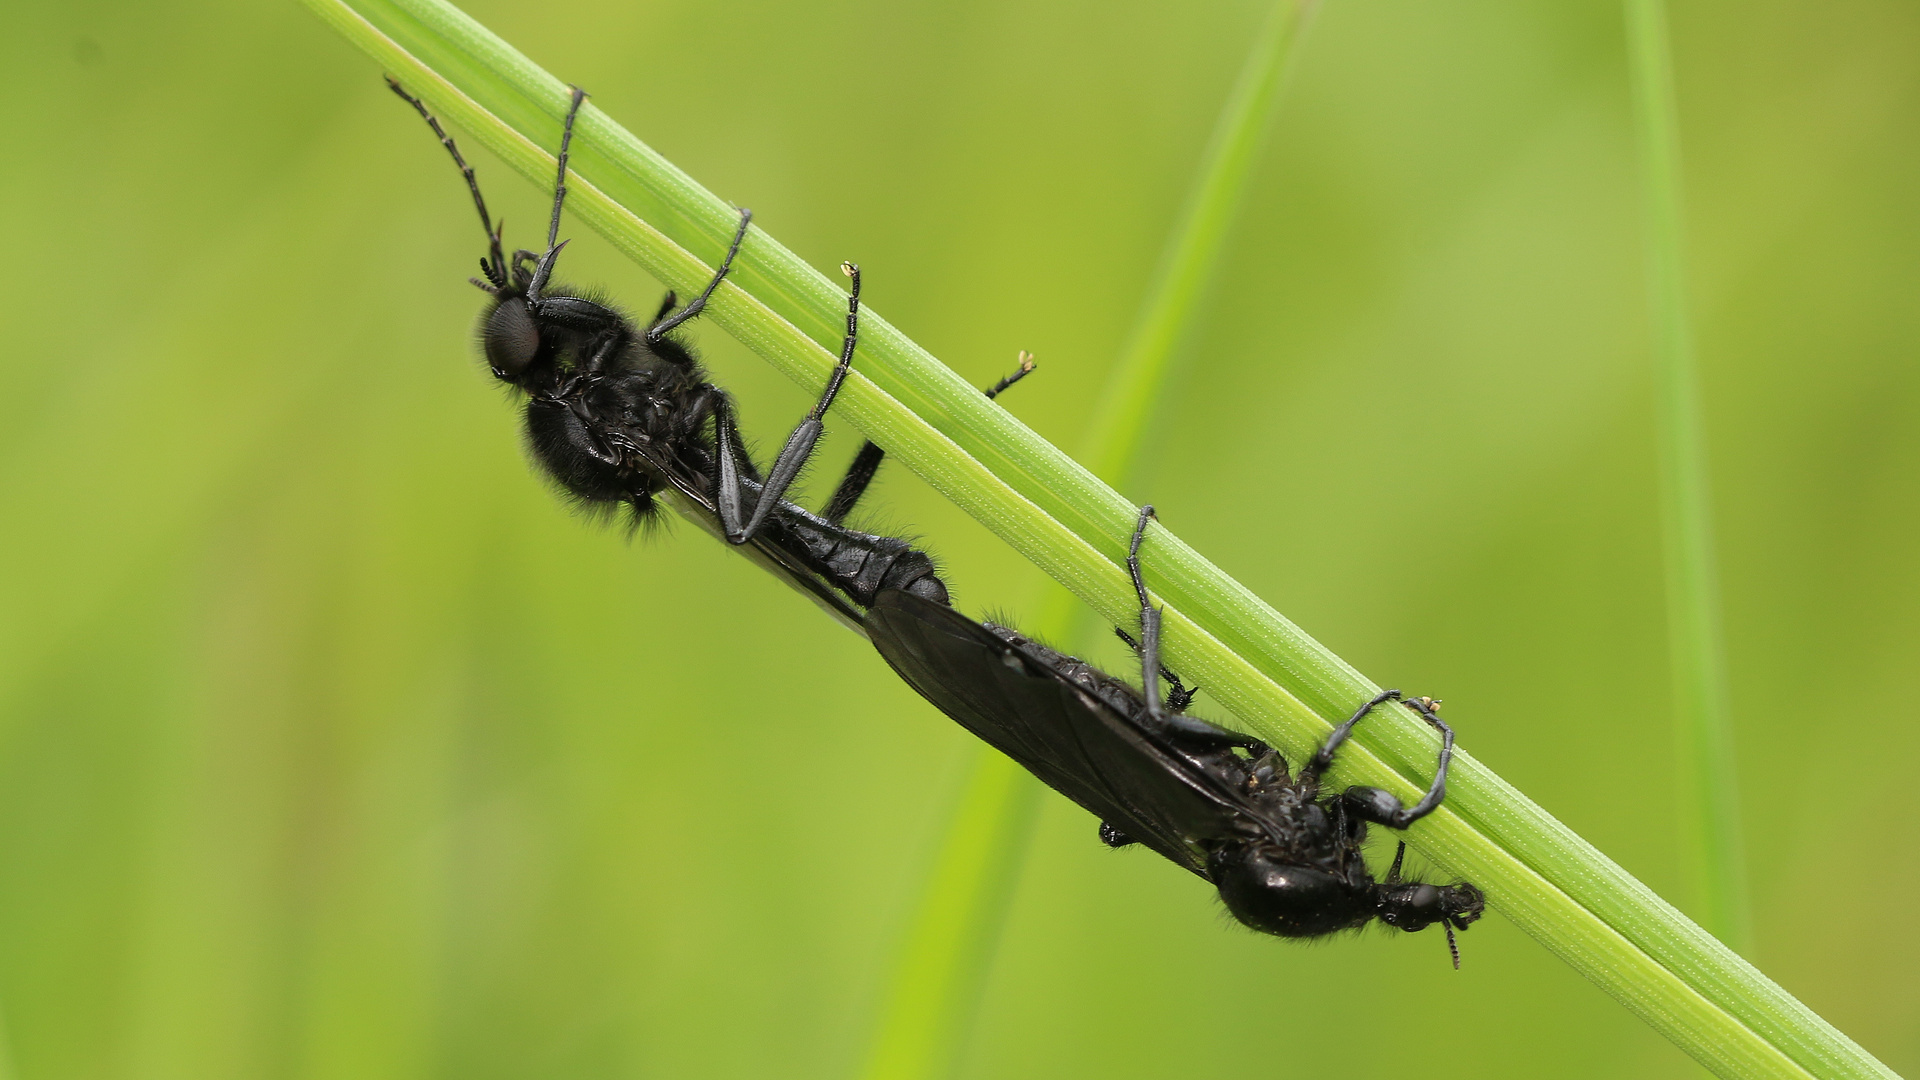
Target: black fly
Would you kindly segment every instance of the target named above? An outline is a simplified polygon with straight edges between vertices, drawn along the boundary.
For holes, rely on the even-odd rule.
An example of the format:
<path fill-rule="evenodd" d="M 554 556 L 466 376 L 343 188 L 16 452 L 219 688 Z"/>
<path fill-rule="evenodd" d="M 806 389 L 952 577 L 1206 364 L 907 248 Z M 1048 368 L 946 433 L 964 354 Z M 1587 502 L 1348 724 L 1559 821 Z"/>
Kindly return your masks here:
<path fill-rule="evenodd" d="M 1139 842 L 1213 884 L 1232 915 L 1255 930 L 1286 937 L 1314 937 L 1379 921 L 1409 932 L 1441 923 L 1458 967 L 1454 934 L 1481 917 L 1484 895 L 1472 884 L 1433 885 L 1401 878 L 1402 843 L 1384 880 L 1376 882 L 1361 853 L 1368 822 L 1401 830 L 1441 805 L 1454 736 L 1429 699 L 1403 699 L 1397 690 L 1378 694 L 1338 727 L 1295 776 L 1279 754 L 1260 740 L 1179 713 L 1193 695 L 1159 665 L 1160 614 L 1149 602 L 1137 555 L 1152 509 L 1142 511 L 1128 561 L 1141 606 L 1142 690 L 1003 627 L 976 622 L 947 607 L 901 591 L 882 591 L 868 615 L 867 633 L 888 663 L 929 702 L 1100 819 L 1100 838 L 1114 848 Z M 1395 699 L 1413 709 L 1443 737 L 1431 790 L 1411 808 L 1379 788 L 1355 786 L 1333 795 L 1321 793 L 1321 777 L 1358 722 L 1375 708 Z M 1163 705 L 1158 681 L 1165 674 L 1173 687 Z"/>
<path fill-rule="evenodd" d="M 869 442 L 820 516 L 782 498 L 814 450 L 826 413 L 848 373 L 857 336 L 860 287 L 859 267 L 843 263 L 851 284 L 844 341 L 838 364 L 816 405 L 795 429 L 764 476 L 741 441 L 730 396 L 710 380 L 690 350 L 670 332 L 700 313 L 727 273 L 746 235 L 752 212 L 743 209 L 728 252 L 702 293 L 678 310 L 670 292 L 645 331 L 604 300 L 551 280 L 563 243 L 557 237 L 566 190 L 567 159 L 575 118 L 587 94 L 574 87 L 557 156 L 558 168 L 546 250 L 503 253 L 501 230 L 490 218 L 472 169 L 426 106 L 389 77 L 390 88 L 421 113 L 465 177 L 490 242 L 475 284 L 492 298 L 479 323 L 482 348 L 494 376 L 524 393 L 527 440 L 538 463 L 568 494 L 589 505 L 626 506 L 637 525 L 659 513 L 658 496 L 671 489 L 700 510 L 731 545 L 742 545 L 852 626 L 861 623 L 861 611 L 882 590 L 895 590 L 941 606 L 949 597 L 930 557 L 899 538 L 862 533 L 842 524 L 873 477 L 883 453 Z M 1022 369 L 987 392 L 994 396 L 1033 367 L 1024 355 Z"/>

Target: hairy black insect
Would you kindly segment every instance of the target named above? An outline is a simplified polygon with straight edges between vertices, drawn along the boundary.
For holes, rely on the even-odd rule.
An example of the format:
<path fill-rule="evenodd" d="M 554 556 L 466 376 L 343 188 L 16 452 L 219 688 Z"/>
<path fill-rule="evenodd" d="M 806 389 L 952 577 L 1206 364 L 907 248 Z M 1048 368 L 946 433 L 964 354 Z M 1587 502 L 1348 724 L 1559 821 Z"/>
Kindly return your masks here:
<path fill-rule="evenodd" d="M 525 432 L 536 462 L 566 493 L 587 504 L 628 507 L 636 524 L 658 515 L 660 494 L 672 490 L 703 512 L 729 544 L 742 545 L 853 626 L 882 590 L 893 590 L 945 605 L 948 592 L 930 557 L 902 539 L 859 532 L 843 525 L 876 471 L 884 453 L 870 442 L 863 448 L 823 514 L 816 515 L 782 498 L 813 452 L 824 419 L 850 368 L 858 331 L 860 272 L 851 262 L 841 266 L 851 280 L 845 336 L 838 364 L 816 404 L 795 428 L 770 468 L 763 475 L 741 440 L 730 395 L 711 381 L 691 351 L 671 331 L 700 313 L 728 272 L 747 234 L 752 212 L 743 209 L 726 256 L 702 292 L 682 308 L 670 292 L 644 331 L 605 300 L 554 281 L 551 274 L 566 242 L 558 240 L 571 138 L 585 92 L 574 87 L 557 155 L 558 171 L 545 251 L 503 253 L 501 228 L 491 220 L 474 175 L 451 138 L 422 103 L 389 77 L 391 90 L 419 111 L 464 175 L 489 240 L 489 253 L 480 260 L 483 277 L 471 280 L 491 297 L 479 323 L 480 344 L 493 374 L 525 395 Z M 1033 367 L 1024 354 L 1021 370 L 987 392 L 994 396 Z"/>
<path fill-rule="evenodd" d="M 1404 699 L 1393 689 L 1375 696 L 1338 727 L 1295 775 L 1280 754 L 1261 741 L 1179 713 L 1194 695 L 1159 664 L 1160 614 L 1151 604 L 1140 572 L 1139 550 L 1152 510 L 1141 513 L 1128 561 L 1141 606 L 1142 689 L 1000 626 L 978 623 L 951 609 L 901 591 L 880 592 L 868 615 L 868 634 L 886 661 L 920 694 L 965 727 L 1099 818 L 1101 840 L 1114 848 L 1138 842 L 1213 884 L 1232 915 L 1254 930 L 1286 937 L 1315 937 L 1380 921 L 1409 932 L 1441 923 L 1458 967 L 1454 930 L 1464 930 L 1483 913 L 1484 897 L 1472 884 L 1434 885 L 1402 878 L 1403 842 L 1384 880 L 1376 881 L 1362 855 L 1368 823 L 1403 829 L 1441 805 L 1454 738 L 1430 699 Z M 1354 728 L 1372 710 L 1396 699 L 1414 710 L 1443 737 L 1436 774 L 1427 795 L 1410 808 L 1382 789 L 1360 786 L 1323 794 L 1320 779 Z M 1159 682 L 1164 675 L 1173 687 L 1163 703 Z"/>

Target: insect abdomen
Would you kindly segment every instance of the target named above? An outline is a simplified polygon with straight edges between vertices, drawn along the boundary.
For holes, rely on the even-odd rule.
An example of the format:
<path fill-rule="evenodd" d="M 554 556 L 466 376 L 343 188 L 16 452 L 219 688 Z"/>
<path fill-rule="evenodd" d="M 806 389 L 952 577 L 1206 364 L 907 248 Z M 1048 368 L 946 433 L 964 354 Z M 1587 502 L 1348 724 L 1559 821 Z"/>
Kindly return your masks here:
<path fill-rule="evenodd" d="M 845 530 L 829 531 L 812 527 L 803 521 L 789 520 L 783 530 L 788 548 L 843 591 L 858 605 L 871 606 L 881 589 L 899 589 L 943 605 L 949 597 L 930 556 L 897 538 L 877 536 Z"/>

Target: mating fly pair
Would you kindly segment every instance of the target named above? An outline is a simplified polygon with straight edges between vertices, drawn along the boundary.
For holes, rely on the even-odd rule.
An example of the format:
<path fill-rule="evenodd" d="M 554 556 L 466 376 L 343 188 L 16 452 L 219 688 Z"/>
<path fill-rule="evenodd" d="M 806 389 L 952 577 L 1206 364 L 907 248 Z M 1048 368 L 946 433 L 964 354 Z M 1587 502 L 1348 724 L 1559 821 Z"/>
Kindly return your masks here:
<path fill-rule="evenodd" d="M 819 516 L 783 499 L 823 432 L 823 419 L 849 371 L 858 331 L 860 271 L 853 263 L 841 264 L 852 282 L 840 359 L 816 405 L 795 428 L 770 468 L 763 475 L 740 439 L 733 402 L 671 331 L 700 313 L 731 267 L 749 228 L 751 212 L 743 208 L 725 258 L 702 292 L 682 308 L 670 292 L 644 331 L 602 298 L 556 283 L 552 272 L 565 243 L 557 237 L 565 197 L 569 145 L 585 92 L 573 87 L 557 156 L 557 174 L 546 249 L 506 254 L 474 175 L 451 138 L 421 102 L 389 77 L 388 86 L 423 116 L 463 173 L 488 236 L 490 253 L 480 260 L 483 277 L 471 280 L 492 298 L 480 322 L 481 345 L 494 376 L 525 394 L 525 434 L 539 466 L 570 496 L 588 505 L 626 507 L 637 525 L 659 514 L 658 496 L 670 489 L 699 509 L 731 545 L 742 545 L 843 620 L 856 627 L 881 590 L 894 589 L 945 605 L 948 593 L 929 556 L 900 538 L 858 532 L 843 524 L 874 476 L 884 452 L 868 442 Z M 1032 369 L 1025 357 L 1021 369 L 986 392 L 991 398 Z"/>
<path fill-rule="evenodd" d="M 481 322 L 481 343 L 493 375 L 524 393 L 527 438 L 538 463 L 567 494 L 590 505 L 625 505 L 638 523 L 659 512 L 657 497 L 670 489 L 699 509 L 726 540 L 747 549 L 867 636 L 900 675 L 935 706 L 1101 819 L 1100 838 L 1113 847 L 1142 844 L 1213 884 L 1231 912 L 1252 929 L 1287 937 L 1314 937 L 1379 921 L 1412 932 L 1440 922 L 1452 938 L 1481 915 L 1484 898 L 1472 884 L 1432 885 L 1400 878 L 1402 847 L 1384 881 L 1375 882 L 1360 850 L 1369 822 L 1402 830 L 1441 803 L 1454 736 L 1425 699 L 1404 702 L 1442 734 L 1434 785 L 1413 808 L 1370 786 L 1322 796 L 1319 779 L 1358 721 L 1399 694 L 1379 694 L 1339 727 L 1297 774 L 1264 742 L 1181 714 L 1193 695 L 1159 665 L 1160 623 L 1142 579 L 1138 552 L 1152 511 L 1142 511 L 1127 560 L 1141 604 L 1141 690 L 1002 627 L 978 623 L 953 610 L 930 557 L 901 539 L 859 532 L 843 525 L 884 457 L 878 445 L 866 444 L 820 516 L 782 497 L 815 448 L 824 416 L 848 373 L 857 336 L 861 277 L 852 263 L 846 332 L 838 364 L 821 396 L 763 475 L 740 440 L 732 401 L 670 332 L 701 312 L 738 254 L 752 215 L 743 209 L 726 256 L 701 294 L 679 310 L 671 292 L 644 331 L 606 302 L 553 281 L 570 142 L 584 92 L 574 88 L 564 124 L 546 249 L 506 254 L 470 167 L 425 105 L 389 78 L 392 90 L 419 111 L 463 172 L 490 243 L 475 284 L 492 298 Z M 985 393 L 992 397 L 1032 369 L 1029 363 Z M 1163 702 L 1158 681 L 1164 672 L 1173 688 Z"/>

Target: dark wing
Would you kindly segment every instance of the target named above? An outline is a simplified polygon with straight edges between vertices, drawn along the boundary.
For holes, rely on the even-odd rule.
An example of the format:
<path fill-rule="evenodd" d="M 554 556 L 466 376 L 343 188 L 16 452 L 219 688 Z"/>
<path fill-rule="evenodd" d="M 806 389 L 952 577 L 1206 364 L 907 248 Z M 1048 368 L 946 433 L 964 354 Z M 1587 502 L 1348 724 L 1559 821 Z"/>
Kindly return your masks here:
<path fill-rule="evenodd" d="M 1137 724 L 1066 681 L 1034 657 L 951 608 L 901 591 L 882 591 L 867 614 L 867 634 L 884 658 L 916 691 L 964 727 L 1029 770 L 1048 785 L 1124 833 L 1205 879 L 1208 875 L 1196 840 L 1244 835 L 1248 809 L 1228 785 L 1162 743 Z"/>

